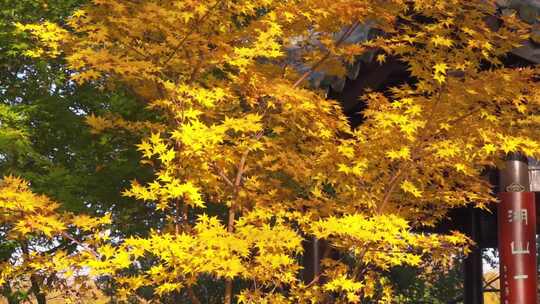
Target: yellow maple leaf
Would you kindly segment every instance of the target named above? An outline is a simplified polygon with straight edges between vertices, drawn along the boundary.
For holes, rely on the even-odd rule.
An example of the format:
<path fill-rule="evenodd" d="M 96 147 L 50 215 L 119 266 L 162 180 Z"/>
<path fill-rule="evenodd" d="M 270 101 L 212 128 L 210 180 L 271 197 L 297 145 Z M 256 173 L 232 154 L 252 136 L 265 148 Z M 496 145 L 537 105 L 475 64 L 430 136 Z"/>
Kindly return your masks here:
<path fill-rule="evenodd" d="M 436 74 L 432 77 L 439 83 L 440 83 L 440 84 L 445 82 L 446 81 L 446 77 L 442 74 Z"/>
<path fill-rule="evenodd" d="M 431 40 L 431 41 L 435 46 L 439 46 L 439 45 L 447 47 L 451 47 L 453 44 L 452 40 L 449 39 L 445 37 L 439 36 L 441 35 L 435 35 Z"/>
<path fill-rule="evenodd" d="M 391 150 L 387 152 L 386 151 L 386 156 L 388 156 L 391 160 L 402 159 L 410 159 L 410 149 L 407 147 L 402 147 L 401 149 L 397 150 Z"/>
<path fill-rule="evenodd" d="M 386 60 L 386 54 L 380 54 L 376 56 L 376 60 L 379 64 L 383 64 Z"/>
<path fill-rule="evenodd" d="M 435 75 L 436 74 L 439 74 L 446 75 L 446 72 L 448 68 L 448 65 L 444 63 L 438 63 L 433 66 Z"/>
<path fill-rule="evenodd" d="M 401 183 L 401 189 L 406 192 L 411 194 L 415 197 L 418 198 L 422 196 L 422 191 L 417 188 L 414 184 L 407 180 L 406 180 Z"/>

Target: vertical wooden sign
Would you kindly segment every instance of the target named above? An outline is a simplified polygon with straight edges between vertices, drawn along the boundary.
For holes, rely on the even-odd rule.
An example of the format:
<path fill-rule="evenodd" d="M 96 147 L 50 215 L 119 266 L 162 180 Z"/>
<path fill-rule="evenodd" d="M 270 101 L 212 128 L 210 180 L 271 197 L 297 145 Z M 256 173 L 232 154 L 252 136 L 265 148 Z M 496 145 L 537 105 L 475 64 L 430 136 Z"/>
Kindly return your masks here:
<path fill-rule="evenodd" d="M 499 194 L 501 199 L 498 212 L 499 232 L 500 276 L 501 288 L 501 303 L 506 304 L 537 304 L 536 244 L 535 235 L 536 217 L 534 193 L 530 192 L 504 192 Z"/>
<path fill-rule="evenodd" d="M 499 193 L 500 201 L 498 208 L 498 224 L 499 246 L 501 304 L 537 304 L 537 280 L 536 257 L 536 213 L 534 192 L 529 192 L 528 177 L 524 171 L 527 167 L 523 160 L 515 159 L 507 162 L 508 167 L 501 172 L 501 187 L 503 191 Z"/>

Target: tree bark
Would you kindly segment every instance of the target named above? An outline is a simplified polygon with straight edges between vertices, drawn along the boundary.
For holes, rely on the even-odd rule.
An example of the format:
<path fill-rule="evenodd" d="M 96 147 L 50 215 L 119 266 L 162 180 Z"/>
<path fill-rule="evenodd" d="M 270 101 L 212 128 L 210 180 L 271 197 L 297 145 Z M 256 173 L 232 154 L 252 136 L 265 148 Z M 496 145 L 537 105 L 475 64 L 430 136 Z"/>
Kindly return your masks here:
<path fill-rule="evenodd" d="M 2 287 L 2 294 L 7 300 L 8 304 L 19 304 L 20 302 L 18 298 L 14 295 L 10 285 L 7 283 L 5 283 Z"/>
<path fill-rule="evenodd" d="M 37 304 L 47 304 L 46 295 L 41 289 L 38 277 L 34 274 L 32 274 L 31 276 L 30 274 L 31 289 L 30 289 L 36 298 Z M 30 256 L 29 252 L 28 245 L 27 243 L 23 243 L 21 247 L 21 248 L 23 252 L 26 257 Z"/>
<path fill-rule="evenodd" d="M 31 288 L 33 293 L 35 296 L 38 304 L 46 304 L 47 302 L 46 298 L 46 294 L 42 292 L 40 288 L 38 279 L 35 275 L 31 275 L 30 279 L 31 281 L 32 288 Z"/>
<path fill-rule="evenodd" d="M 224 304 L 231 304 L 232 302 L 232 293 L 233 285 L 232 278 L 228 279 L 226 279 L 225 285 L 225 289 Z M 234 223 L 235 215 L 234 206 L 232 206 L 229 210 L 228 226 L 227 228 L 228 232 L 233 232 L 234 228 Z"/>

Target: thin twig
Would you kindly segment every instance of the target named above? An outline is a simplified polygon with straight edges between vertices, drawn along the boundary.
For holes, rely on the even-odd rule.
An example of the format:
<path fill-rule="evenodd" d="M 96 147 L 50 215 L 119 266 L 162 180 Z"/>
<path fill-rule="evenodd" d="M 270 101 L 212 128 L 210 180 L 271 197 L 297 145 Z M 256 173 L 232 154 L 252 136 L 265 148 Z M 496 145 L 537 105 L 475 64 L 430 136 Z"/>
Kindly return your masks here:
<path fill-rule="evenodd" d="M 237 169 L 237 173 L 234 184 L 235 190 L 236 191 L 238 191 L 238 189 L 240 186 L 244 171 L 245 171 L 245 164 L 247 157 L 249 153 L 249 149 L 246 149 L 242 155 L 240 162 Z"/>
<path fill-rule="evenodd" d="M 294 88 L 298 86 L 306 79 L 314 73 L 317 68 L 321 65 L 331 56 L 332 52 L 331 50 L 328 50 L 324 56 L 311 67 L 309 71 L 305 72 L 293 85 L 293 89 Z M 351 25 L 343 34 L 338 40 L 335 45 L 335 47 L 339 47 L 354 31 L 359 25 L 360 23 L 361 22 L 357 21 Z"/>
<path fill-rule="evenodd" d="M 499 276 L 496 276 L 490 280 L 486 282 L 484 282 L 485 286 L 484 284 L 484 290 L 487 287 L 492 287 L 491 284 L 498 280 L 499 280 Z"/>
<path fill-rule="evenodd" d="M 403 172 L 409 171 L 408 170 L 411 165 L 411 162 L 409 162 L 404 165 L 399 167 L 399 168 L 391 179 L 388 183 L 389 187 L 385 192 L 385 194 L 381 203 L 377 208 L 377 213 L 380 213 L 384 207 L 390 199 L 392 194 L 394 191 L 396 186 L 400 180 L 402 176 Z M 420 143 L 412 150 L 410 154 L 414 156 L 418 154 L 423 148 L 423 144 L 429 139 L 435 137 L 438 133 L 436 132 L 432 134 L 428 134 L 424 133 L 417 141 Z M 438 92 L 438 94 L 434 105 L 429 112 L 427 121 L 430 122 L 436 121 L 432 118 L 434 118 L 437 108 L 441 102 L 442 94 L 444 87 L 441 86 Z M 424 130 L 429 130 L 431 129 L 425 126 Z"/>
<path fill-rule="evenodd" d="M 182 47 L 187 40 L 196 30 L 200 28 L 198 25 L 200 22 L 207 18 L 212 11 L 219 5 L 223 2 L 223 0 L 219 0 L 202 16 L 195 22 L 194 26 L 192 26 L 190 30 L 183 38 L 179 43 L 174 49 L 171 54 L 167 57 L 163 63 L 163 67 L 164 66 L 169 63 L 169 62 L 176 54 Z"/>
<path fill-rule="evenodd" d="M 403 168 L 399 168 L 389 182 L 389 186 L 386 191 L 382 201 L 379 205 L 377 209 L 377 213 L 381 212 L 383 208 L 389 200 L 395 188 L 401 177 L 402 171 Z"/>
<path fill-rule="evenodd" d="M 75 243 L 91 253 L 96 257 L 99 258 L 101 255 L 87 245 L 84 244 L 77 240 L 66 232 L 61 232 L 61 235 Z"/>
<path fill-rule="evenodd" d="M 180 213 L 180 203 L 178 199 L 176 199 L 175 202 L 175 210 L 176 214 L 175 221 L 175 235 L 178 235 L 180 232 L 180 219 L 182 215 Z"/>
<path fill-rule="evenodd" d="M 227 231 L 231 234 L 234 230 L 234 222 L 236 214 L 236 210 L 237 206 L 235 201 L 236 201 L 241 184 L 242 178 L 245 171 L 245 166 L 249 153 L 249 149 L 246 149 L 243 153 L 237 168 L 237 172 L 235 180 L 233 186 L 233 200 L 232 204 L 229 209 Z M 228 278 L 225 283 L 225 291 L 224 304 L 230 304 L 232 301 L 232 295 L 233 283 L 232 278 Z M 261 138 L 264 133 L 261 129 L 255 136 L 254 139 L 257 140 Z"/>
<path fill-rule="evenodd" d="M 234 188 L 234 184 L 225 173 L 223 169 L 216 164 L 215 163 L 211 165 L 216 169 L 216 170 L 218 174 L 229 186 Z"/>

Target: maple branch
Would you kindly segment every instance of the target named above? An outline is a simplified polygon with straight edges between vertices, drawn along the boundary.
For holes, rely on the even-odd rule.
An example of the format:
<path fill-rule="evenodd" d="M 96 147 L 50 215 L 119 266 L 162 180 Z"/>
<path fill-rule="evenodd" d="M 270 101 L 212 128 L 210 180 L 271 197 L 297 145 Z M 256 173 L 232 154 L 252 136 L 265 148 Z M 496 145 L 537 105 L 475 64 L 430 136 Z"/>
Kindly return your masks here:
<path fill-rule="evenodd" d="M 319 282 L 319 281 L 322 276 L 321 272 L 320 274 L 316 275 L 306 286 L 305 284 L 305 287 L 309 287 L 314 284 L 318 282 Z"/>
<path fill-rule="evenodd" d="M 306 79 L 314 73 L 317 68 L 321 65 L 331 56 L 332 52 L 331 50 L 328 50 L 324 56 L 311 67 L 309 71 L 305 72 L 293 85 L 293 89 L 294 88 L 298 86 Z M 350 37 L 350 36 L 359 25 L 360 23 L 359 21 L 355 21 L 343 34 L 338 40 L 335 45 L 335 47 L 339 47 L 346 39 Z"/>
<path fill-rule="evenodd" d="M 238 191 L 238 189 L 240 186 L 242 177 L 245 170 L 245 165 L 249 151 L 247 148 L 242 155 L 240 162 L 238 166 L 238 169 L 234 184 L 235 190 L 236 191 Z"/>
<path fill-rule="evenodd" d="M 199 26 L 193 26 L 192 26 L 189 32 L 188 32 L 165 60 L 163 63 L 164 66 L 169 63 L 169 62 L 176 54 L 182 47 L 187 40 L 196 30 L 200 28 Z M 219 0 L 202 16 L 195 22 L 195 25 L 199 24 L 201 22 L 208 17 L 211 12 L 219 5 L 223 2 L 223 0 Z"/>
<path fill-rule="evenodd" d="M 72 236 L 69 234 L 65 232 L 61 232 L 61 235 L 75 243 L 91 253 L 96 257 L 99 258 L 101 255 L 98 253 L 93 249 L 77 240 Z"/>
<path fill-rule="evenodd" d="M 246 149 L 242 155 L 242 156 L 239 163 L 238 168 L 237 174 L 235 179 L 234 186 L 236 188 L 235 191 L 238 191 L 239 186 L 240 188 L 242 178 L 245 171 L 245 164 L 250 151 L 248 150 L 250 149 Z M 264 134 L 263 130 L 261 130 L 252 138 L 256 141 L 262 138 L 263 134 Z"/>
<path fill-rule="evenodd" d="M 235 214 L 237 205 L 235 201 L 237 197 L 241 183 L 243 175 L 245 171 L 245 165 L 247 158 L 249 154 L 249 149 L 246 149 L 243 153 L 239 162 L 237 172 L 233 186 L 233 201 L 229 209 L 228 216 L 228 220 L 227 231 L 231 234 L 234 230 L 234 221 L 236 214 Z M 225 291 L 224 304 L 228 304 L 232 303 L 232 278 L 228 278 L 225 283 Z M 260 139 L 264 133 L 261 129 L 254 138 L 256 140 Z"/>
<path fill-rule="evenodd" d="M 213 163 L 212 165 L 216 170 L 218 174 L 227 184 L 233 188 L 234 188 L 234 184 L 227 176 L 222 168 L 217 165 L 218 164 Z"/>
<path fill-rule="evenodd" d="M 118 43 L 125 47 L 126 47 L 134 52 L 138 55 L 142 57 L 142 59 L 147 60 L 148 60 L 155 61 L 150 59 L 152 58 L 143 53 L 137 49 L 136 48 L 136 47 L 132 45 L 119 40 L 118 39 Z M 107 38 L 111 39 L 108 35 Z"/>
<path fill-rule="evenodd" d="M 394 190 L 396 186 L 397 185 L 403 171 L 401 170 L 404 168 L 399 168 L 389 182 L 389 186 L 385 192 L 384 196 L 383 197 L 383 201 L 379 205 L 377 209 L 377 214 L 379 214 L 382 210 L 385 204 L 389 201 L 390 197 Z"/>
<path fill-rule="evenodd" d="M 360 264 L 356 265 L 352 273 L 352 278 L 354 279 L 361 280 L 361 278 L 370 268 L 370 266 L 366 264 Z M 362 260 L 365 254 L 366 254 L 368 250 L 363 251 Z M 366 266 L 364 267 L 360 268 L 362 267 L 360 266 Z"/>
<path fill-rule="evenodd" d="M 365 244 L 362 250 L 358 255 L 358 258 L 359 262 L 357 266 L 355 268 L 352 275 L 353 275 L 353 279 L 361 273 L 360 268 L 360 266 L 364 266 L 365 265 L 362 261 L 369 249 L 370 244 Z"/>
<path fill-rule="evenodd" d="M 481 110 L 483 106 L 482 105 L 478 105 L 480 106 L 473 107 L 470 112 L 464 114 L 454 119 L 447 123 L 451 125 L 471 116 Z"/>
<path fill-rule="evenodd" d="M 205 58 L 204 59 L 204 55 L 201 55 L 198 59 L 197 63 L 194 68 L 187 82 L 188 83 L 192 83 L 195 79 L 197 75 L 198 75 Z"/>
<path fill-rule="evenodd" d="M 186 204 L 184 204 L 182 211 L 183 218 L 182 218 L 184 229 L 187 231 L 191 230 L 191 228 L 189 224 L 189 217 L 188 219 L 189 211 L 189 206 Z"/>
<path fill-rule="evenodd" d="M 178 235 L 179 233 L 180 227 L 180 216 L 181 218 L 180 211 L 180 203 L 178 199 L 176 199 L 175 202 L 175 209 L 176 213 L 175 224 L 175 235 Z"/>
<path fill-rule="evenodd" d="M 492 287 L 491 284 L 497 281 L 498 279 L 499 281 L 500 275 L 499 277 L 498 275 L 491 279 L 492 280 L 486 281 L 484 279 L 484 288 L 488 287 Z"/>
<path fill-rule="evenodd" d="M 231 304 L 232 302 L 232 279 L 227 279 L 225 287 L 225 291 L 224 304 Z"/>
<path fill-rule="evenodd" d="M 240 186 L 246 160 L 249 153 L 249 149 L 247 149 L 242 155 L 240 162 L 238 166 L 238 169 L 234 184 L 232 184 L 233 188 L 233 192 L 234 198 L 232 203 L 229 209 L 228 216 L 228 220 L 227 231 L 231 234 L 234 230 L 234 222 L 236 214 L 235 213 L 236 205 L 234 201 L 236 199 Z M 228 278 L 225 283 L 225 291 L 224 304 L 228 304 L 232 303 L 232 278 Z"/>
<path fill-rule="evenodd" d="M 397 184 L 400 179 L 403 172 L 407 170 L 411 163 L 410 162 L 399 168 L 389 182 L 389 186 L 384 195 L 381 204 L 377 208 L 377 214 L 379 214 L 390 199 L 391 195 L 394 191 Z M 429 122 L 433 122 L 435 121 L 434 117 L 436 110 L 440 103 L 442 97 L 442 93 L 443 87 L 441 86 L 438 92 L 435 102 L 434 106 L 432 107 L 427 120 Z M 420 144 L 415 147 L 411 154 L 412 155 L 417 155 L 423 147 L 423 143 L 427 140 L 437 135 L 437 131 L 433 134 L 428 134 L 424 133 L 419 140 Z M 431 130 L 431 128 L 424 127 L 425 130 Z"/>
<path fill-rule="evenodd" d="M 242 178 L 245 171 L 245 164 L 249 153 L 249 149 L 246 149 L 243 153 L 241 157 L 240 161 L 238 165 L 237 172 L 233 186 L 233 201 L 229 211 L 228 228 L 228 232 L 232 232 L 234 228 L 234 222 L 236 205 L 234 201 L 236 200 L 241 184 Z"/>

